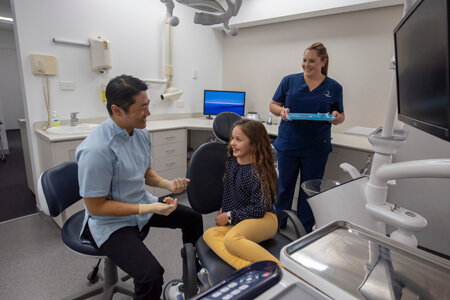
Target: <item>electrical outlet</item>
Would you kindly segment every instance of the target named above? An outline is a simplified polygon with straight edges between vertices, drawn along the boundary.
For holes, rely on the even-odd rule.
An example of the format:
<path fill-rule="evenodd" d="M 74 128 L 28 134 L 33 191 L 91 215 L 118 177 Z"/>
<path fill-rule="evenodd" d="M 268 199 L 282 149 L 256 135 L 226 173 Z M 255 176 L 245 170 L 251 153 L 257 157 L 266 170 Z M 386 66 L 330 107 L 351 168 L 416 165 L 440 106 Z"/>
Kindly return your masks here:
<path fill-rule="evenodd" d="M 61 81 L 60 84 L 60 89 L 63 90 L 75 90 L 75 82 L 73 81 Z"/>
<path fill-rule="evenodd" d="M 177 101 L 177 108 L 184 108 L 184 101 Z"/>
<path fill-rule="evenodd" d="M 192 69 L 192 77 L 193 79 L 197 79 L 198 77 L 198 70 L 196 69 Z"/>

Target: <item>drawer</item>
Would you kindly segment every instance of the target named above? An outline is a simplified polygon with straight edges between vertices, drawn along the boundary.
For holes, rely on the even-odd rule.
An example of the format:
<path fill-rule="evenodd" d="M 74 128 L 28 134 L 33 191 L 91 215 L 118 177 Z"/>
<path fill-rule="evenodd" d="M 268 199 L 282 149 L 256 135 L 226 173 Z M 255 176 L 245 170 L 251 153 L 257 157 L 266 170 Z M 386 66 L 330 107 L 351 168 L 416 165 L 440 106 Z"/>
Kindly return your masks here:
<path fill-rule="evenodd" d="M 187 144 L 184 140 L 184 142 L 175 143 L 171 144 L 155 146 L 153 148 L 153 156 L 155 160 L 162 158 L 180 155 L 186 155 L 187 149 L 186 151 L 187 145 Z"/>
<path fill-rule="evenodd" d="M 164 158 L 154 159 L 152 168 L 158 173 L 162 171 L 179 168 L 183 167 L 186 168 L 186 162 L 187 158 L 185 154 L 183 155 L 173 156 Z"/>
<path fill-rule="evenodd" d="M 153 137 L 152 144 L 155 146 L 169 144 L 181 142 L 186 141 L 186 130 L 184 129 L 180 129 L 176 130 L 172 130 L 162 131 L 153 132 Z"/>
<path fill-rule="evenodd" d="M 169 170 L 158 172 L 159 175 L 163 178 L 168 180 L 172 180 L 179 177 L 182 178 L 186 177 L 186 168 L 185 166 L 183 167 Z M 157 197 L 165 196 L 171 194 L 171 192 L 165 189 L 155 187 L 153 188 L 153 192 L 152 194 Z M 176 194 L 174 197 L 176 198 Z"/>

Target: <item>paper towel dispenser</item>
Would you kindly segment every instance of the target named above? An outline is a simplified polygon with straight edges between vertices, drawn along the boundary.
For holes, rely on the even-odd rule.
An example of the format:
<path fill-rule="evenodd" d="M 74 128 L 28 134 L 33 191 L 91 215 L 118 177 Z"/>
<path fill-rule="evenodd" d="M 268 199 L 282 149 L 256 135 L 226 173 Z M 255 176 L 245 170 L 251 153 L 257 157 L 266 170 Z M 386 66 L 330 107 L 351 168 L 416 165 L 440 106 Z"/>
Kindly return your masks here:
<path fill-rule="evenodd" d="M 99 73 L 106 73 L 112 68 L 111 63 L 111 57 L 110 42 L 100 38 L 89 38 L 90 49 L 91 65 L 92 70 Z"/>

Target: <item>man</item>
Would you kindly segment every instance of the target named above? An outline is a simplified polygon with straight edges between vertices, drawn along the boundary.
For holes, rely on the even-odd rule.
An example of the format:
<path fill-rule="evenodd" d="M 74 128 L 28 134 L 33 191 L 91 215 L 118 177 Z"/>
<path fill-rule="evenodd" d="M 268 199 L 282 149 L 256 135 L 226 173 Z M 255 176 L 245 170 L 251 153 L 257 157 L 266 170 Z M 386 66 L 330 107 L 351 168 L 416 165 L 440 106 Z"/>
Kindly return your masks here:
<path fill-rule="evenodd" d="M 109 118 L 92 131 L 90 135 L 77 147 L 76 156 L 79 168 L 78 174 L 80 187 L 80 194 L 84 199 L 86 210 L 84 225 L 80 234 L 82 241 L 91 243 L 134 279 L 135 289 L 134 299 L 160 299 L 163 281 L 163 268 L 138 236 L 139 232 L 148 227 L 182 228 L 183 243 L 194 243 L 203 234 L 203 225 L 201 215 L 188 207 L 177 204 L 177 200 L 167 197 L 161 202 L 145 190 L 145 184 L 166 189 L 173 193 L 180 193 L 186 189 L 189 179 L 179 178 L 170 181 L 162 178 L 152 169 L 150 133 L 145 129 L 147 118 L 150 114 L 148 97 L 146 91 L 148 87 L 143 81 L 128 75 L 121 75 L 111 80 L 106 89 L 107 106 Z"/>

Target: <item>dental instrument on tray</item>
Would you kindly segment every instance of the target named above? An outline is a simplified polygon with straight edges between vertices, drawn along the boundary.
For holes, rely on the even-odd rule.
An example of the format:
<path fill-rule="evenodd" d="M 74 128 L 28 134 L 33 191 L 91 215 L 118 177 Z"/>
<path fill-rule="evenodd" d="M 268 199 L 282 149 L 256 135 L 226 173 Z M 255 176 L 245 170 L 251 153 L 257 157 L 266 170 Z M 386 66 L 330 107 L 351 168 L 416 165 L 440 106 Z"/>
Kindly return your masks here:
<path fill-rule="evenodd" d="M 314 114 L 304 113 L 288 113 L 286 117 L 287 119 L 292 120 L 300 120 L 319 121 L 331 121 L 335 120 L 335 117 L 330 113 L 318 113 Z"/>

